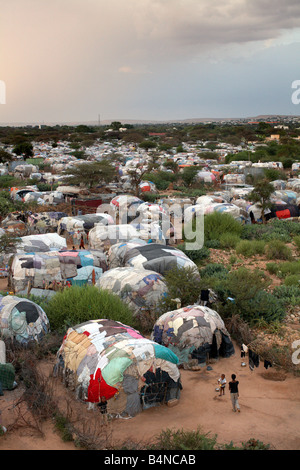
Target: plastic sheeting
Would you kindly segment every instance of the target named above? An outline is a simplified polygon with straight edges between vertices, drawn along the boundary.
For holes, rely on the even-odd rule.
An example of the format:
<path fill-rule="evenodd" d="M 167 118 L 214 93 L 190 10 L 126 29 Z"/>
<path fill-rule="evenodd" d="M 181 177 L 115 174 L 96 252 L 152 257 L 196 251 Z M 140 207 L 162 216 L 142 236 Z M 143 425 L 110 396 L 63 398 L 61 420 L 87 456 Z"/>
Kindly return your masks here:
<path fill-rule="evenodd" d="M 145 397 L 147 398 L 146 387 L 154 384 L 153 376 L 158 377 L 156 385 L 163 386 L 164 394 L 156 393 L 152 403 L 157 405 L 179 395 L 181 386 L 180 381 L 180 373 L 177 366 L 178 360 L 177 356 L 169 350 L 144 337 L 136 330 L 119 322 L 105 319 L 86 322 L 69 329 L 57 354 L 57 360 L 54 370 L 54 375 L 62 378 L 65 385 L 74 390 L 78 399 L 92 403 L 99 403 L 104 396 L 107 401 L 107 412 L 125 416 L 135 416 L 142 410 Z M 152 389 L 152 395 L 148 394 L 148 400 L 154 394 Z"/>
<path fill-rule="evenodd" d="M 31 342 L 39 342 L 50 330 L 50 325 L 46 314 L 42 308 L 37 304 L 27 299 L 9 295 L 7 296 L 0 296 L 0 333 L 3 338 L 9 338 L 16 341 L 21 344 L 26 346 Z"/>
<path fill-rule="evenodd" d="M 119 296 L 121 300 L 128 304 L 135 316 L 142 317 L 145 313 L 153 311 L 161 300 L 167 295 L 167 287 L 162 275 L 154 271 L 129 267 L 121 267 L 108 270 L 100 277 L 95 286 L 104 290 L 108 290 Z"/>
<path fill-rule="evenodd" d="M 194 305 L 168 312 L 159 317 L 155 324 L 151 335 L 151 339 L 171 349 L 178 357 L 181 364 L 188 363 L 193 359 L 197 359 L 199 364 L 204 364 L 208 356 L 214 358 L 221 357 L 230 357 L 234 352 L 234 347 L 231 341 L 230 336 L 219 314 L 215 311 L 207 307 Z"/>

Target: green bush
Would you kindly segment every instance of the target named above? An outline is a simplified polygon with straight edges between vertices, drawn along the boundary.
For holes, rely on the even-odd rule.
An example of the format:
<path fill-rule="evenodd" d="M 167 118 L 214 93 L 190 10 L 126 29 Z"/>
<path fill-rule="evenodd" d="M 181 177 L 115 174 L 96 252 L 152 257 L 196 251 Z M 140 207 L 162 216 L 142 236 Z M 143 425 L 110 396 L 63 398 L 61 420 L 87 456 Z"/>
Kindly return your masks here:
<path fill-rule="evenodd" d="M 283 241 L 279 240 L 273 240 L 272 242 L 267 244 L 266 249 L 266 256 L 268 259 L 272 259 L 291 260 L 292 258 L 292 252 L 291 250 Z"/>
<path fill-rule="evenodd" d="M 266 266 L 267 271 L 271 274 L 277 275 L 277 274 L 280 269 L 280 264 L 276 263 L 267 263 Z"/>
<path fill-rule="evenodd" d="M 107 291 L 98 289 L 94 286 L 87 285 L 82 287 L 77 286 L 73 286 L 57 293 L 46 303 L 43 306 L 48 317 L 50 324 L 51 330 L 62 331 L 70 327 L 90 320 L 105 319 L 109 319 L 122 322 L 133 327 L 135 322 L 132 312 L 126 304 L 122 302 L 118 296 Z"/>
<path fill-rule="evenodd" d="M 180 268 L 176 267 L 168 271 L 164 276 L 167 287 L 167 294 L 161 301 L 158 306 L 158 314 L 160 314 L 177 309 L 177 303 L 172 299 L 180 299 L 182 307 L 194 304 L 198 300 L 202 286 L 202 282 L 198 270 L 191 268 Z"/>
<path fill-rule="evenodd" d="M 220 240 L 221 236 L 225 233 L 229 233 L 236 236 L 240 236 L 242 230 L 242 226 L 239 221 L 235 220 L 230 214 L 217 212 L 212 213 L 204 216 L 204 237 L 205 241 L 212 240 Z"/>
<path fill-rule="evenodd" d="M 241 240 L 236 246 L 236 253 L 245 257 L 251 257 L 257 255 L 263 255 L 265 250 L 265 242 L 262 240 Z"/>
<path fill-rule="evenodd" d="M 300 286 L 290 285 L 288 286 L 284 285 L 280 285 L 282 286 L 277 286 L 273 291 L 273 295 L 279 299 L 287 306 L 292 305 L 290 306 L 295 306 L 300 304 Z"/>
<path fill-rule="evenodd" d="M 200 274 L 202 278 L 215 277 L 219 279 L 223 279 L 226 278 L 229 272 L 227 268 L 223 265 L 218 263 L 208 263 L 202 270 L 201 268 Z"/>
<path fill-rule="evenodd" d="M 234 249 L 236 246 L 240 241 L 240 237 L 237 235 L 230 233 L 225 233 L 221 235 L 220 240 L 220 247 L 224 249 Z"/>
<path fill-rule="evenodd" d="M 196 250 L 189 250 L 186 248 L 186 244 L 185 243 L 183 244 L 177 245 L 177 248 L 184 252 L 192 261 L 198 261 L 209 258 L 210 254 L 210 250 L 206 247 L 205 246 L 200 249 Z"/>
<path fill-rule="evenodd" d="M 206 450 L 215 450 L 216 442 L 216 435 L 210 438 L 210 433 L 201 433 L 199 427 L 197 431 L 175 430 L 168 429 L 161 432 L 159 436 L 156 438 L 156 442 L 154 446 L 155 449 L 172 451 L 178 450 L 182 450 L 186 451 L 191 450 L 195 451 Z"/>
<path fill-rule="evenodd" d="M 294 286 L 292 285 L 299 286 L 300 284 L 300 275 L 294 274 L 296 275 L 291 275 L 287 276 L 284 280 L 284 285 L 289 286 Z"/>
<path fill-rule="evenodd" d="M 298 251 L 300 252 L 300 234 L 299 236 L 295 236 L 293 239 L 293 243 L 294 242 L 296 246 Z"/>
<path fill-rule="evenodd" d="M 220 247 L 220 240 L 206 240 L 204 244 L 207 248 L 215 249 L 219 249 Z"/>

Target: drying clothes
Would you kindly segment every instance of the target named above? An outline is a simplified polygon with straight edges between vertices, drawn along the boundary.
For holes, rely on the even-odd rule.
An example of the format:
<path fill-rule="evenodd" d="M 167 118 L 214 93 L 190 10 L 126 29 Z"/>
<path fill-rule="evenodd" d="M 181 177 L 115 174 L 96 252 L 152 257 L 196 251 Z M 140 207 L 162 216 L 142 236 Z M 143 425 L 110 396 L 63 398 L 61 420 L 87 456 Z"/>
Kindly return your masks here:
<path fill-rule="evenodd" d="M 260 360 L 259 359 L 259 355 L 258 355 L 248 348 L 249 362 L 249 366 L 251 370 L 254 370 L 254 367 L 258 367 L 259 365 Z"/>

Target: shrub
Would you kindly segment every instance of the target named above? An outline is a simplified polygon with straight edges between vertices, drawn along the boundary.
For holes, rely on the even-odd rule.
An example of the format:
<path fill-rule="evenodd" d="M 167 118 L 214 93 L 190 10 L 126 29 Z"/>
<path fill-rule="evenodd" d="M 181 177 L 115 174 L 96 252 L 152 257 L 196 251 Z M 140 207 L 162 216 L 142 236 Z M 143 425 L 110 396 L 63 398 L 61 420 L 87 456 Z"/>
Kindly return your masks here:
<path fill-rule="evenodd" d="M 164 431 L 157 437 L 157 441 L 154 448 L 161 450 L 214 450 L 216 445 L 216 435 L 211 438 L 209 433 L 201 434 L 199 427 L 197 431 L 175 430 L 168 429 Z"/>
<path fill-rule="evenodd" d="M 273 295 L 282 301 L 285 305 L 289 305 L 293 306 L 298 305 L 300 304 L 300 286 L 291 285 L 287 286 L 286 285 L 282 285 L 277 287 L 273 290 Z"/>
<path fill-rule="evenodd" d="M 295 236 L 293 239 L 293 243 L 294 242 L 296 246 L 298 251 L 300 252 L 300 234 L 299 236 Z"/>
<path fill-rule="evenodd" d="M 273 240 L 272 243 L 267 244 L 266 249 L 266 255 L 268 259 L 272 259 L 291 260 L 292 258 L 292 254 L 291 250 L 283 241 L 277 240 Z"/>
<path fill-rule="evenodd" d="M 240 236 L 242 230 L 242 226 L 239 221 L 235 220 L 230 214 L 217 212 L 212 212 L 214 213 L 209 214 L 204 217 L 204 234 L 205 240 L 220 240 L 220 237 L 225 233 L 230 233 L 237 236 Z"/>
<path fill-rule="evenodd" d="M 166 296 L 158 305 L 158 314 L 177 309 L 176 303 L 173 299 L 180 299 L 181 305 L 182 307 L 194 304 L 198 300 L 202 286 L 200 277 L 197 269 L 189 268 L 180 268 L 176 267 L 168 271 L 164 276 L 168 294 Z"/>
<path fill-rule="evenodd" d="M 224 265 L 216 263 L 210 263 L 201 270 L 200 273 L 202 278 L 211 277 L 215 277 L 219 279 L 223 279 L 227 276 L 229 272 L 227 268 Z"/>
<path fill-rule="evenodd" d="M 236 246 L 236 252 L 237 254 L 242 255 L 246 257 L 251 257 L 257 255 L 263 255 L 265 250 L 265 242 L 261 240 L 241 240 Z"/>
<path fill-rule="evenodd" d="M 294 275 L 290 275 L 286 277 L 284 281 L 284 285 L 289 286 L 296 285 L 294 286 L 299 286 L 300 284 L 300 276 L 296 274 Z"/>
<path fill-rule="evenodd" d="M 215 249 L 219 249 L 220 247 L 220 240 L 206 240 L 204 244 L 207 248 Z"/>
<path fill-rule="evenodd" d="M 206 247 L 205 246 L 200 249 L 196 250 L 190 250 L 186 249 L 186 247 L 185 243 L 183 244 L 177 245 L 177 248 L 185 253 L 192 261 L 196 261 L 205 259 L 209 257 L 210 255 L 210 250 Z"/>
<path fill-rule="evenodd" d="M 100 290 L 93 286 L 88 285 L 83 287 L 75 286 L 71 287 L 59 292 L 43 305 L 49 320 L 50 324 L 52 330 L 62 331 L 70 327 L 90 320 L 101 319 L 109 319 L 122 322 L 133 327 L 135 322 L 131 311 L 127 305 L 116 295 L 104 290 Z"/>
<path fill-rule="evenodd" d="M 221 235 L 220 240 L 220 247 L 224 249 L 231 249 L 235 248 L 238 243 L 240 242 L 240 238 L 238 235 L 231 233 L 225 233 Z"/>
<path fill-rule="evenodd" d="M 271 274 L 272 274 L 276 275 L 278 272 L 280 268 L 280 264 L 276 263 L 267 263 L 266 266 L 267 271 Z"/>

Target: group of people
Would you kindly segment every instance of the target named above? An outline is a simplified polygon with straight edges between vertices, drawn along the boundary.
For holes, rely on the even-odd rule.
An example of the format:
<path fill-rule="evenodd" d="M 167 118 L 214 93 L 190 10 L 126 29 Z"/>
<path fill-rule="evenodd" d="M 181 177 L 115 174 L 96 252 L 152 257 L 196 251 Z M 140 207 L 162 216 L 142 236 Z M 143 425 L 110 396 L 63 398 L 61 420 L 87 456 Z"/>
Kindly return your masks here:
<path fill-rule="evenodd" d="M 238 389 L 239 381 L 236 380 L 236 375 L 232 373 L 231 377 L 231 381 L 228 383 L 231 401 L 232 403 L 233 411 L 236 412 L 236 411 L 240 412 L 240 407 L 238 399 L 239 397 L 239 391 Z M 220 378 L 218 379 L 219 391 L 219 396 L 225 395 L 225 390 L 227 382 L 226 379 L 225 374 L 222 374 Z"/>

